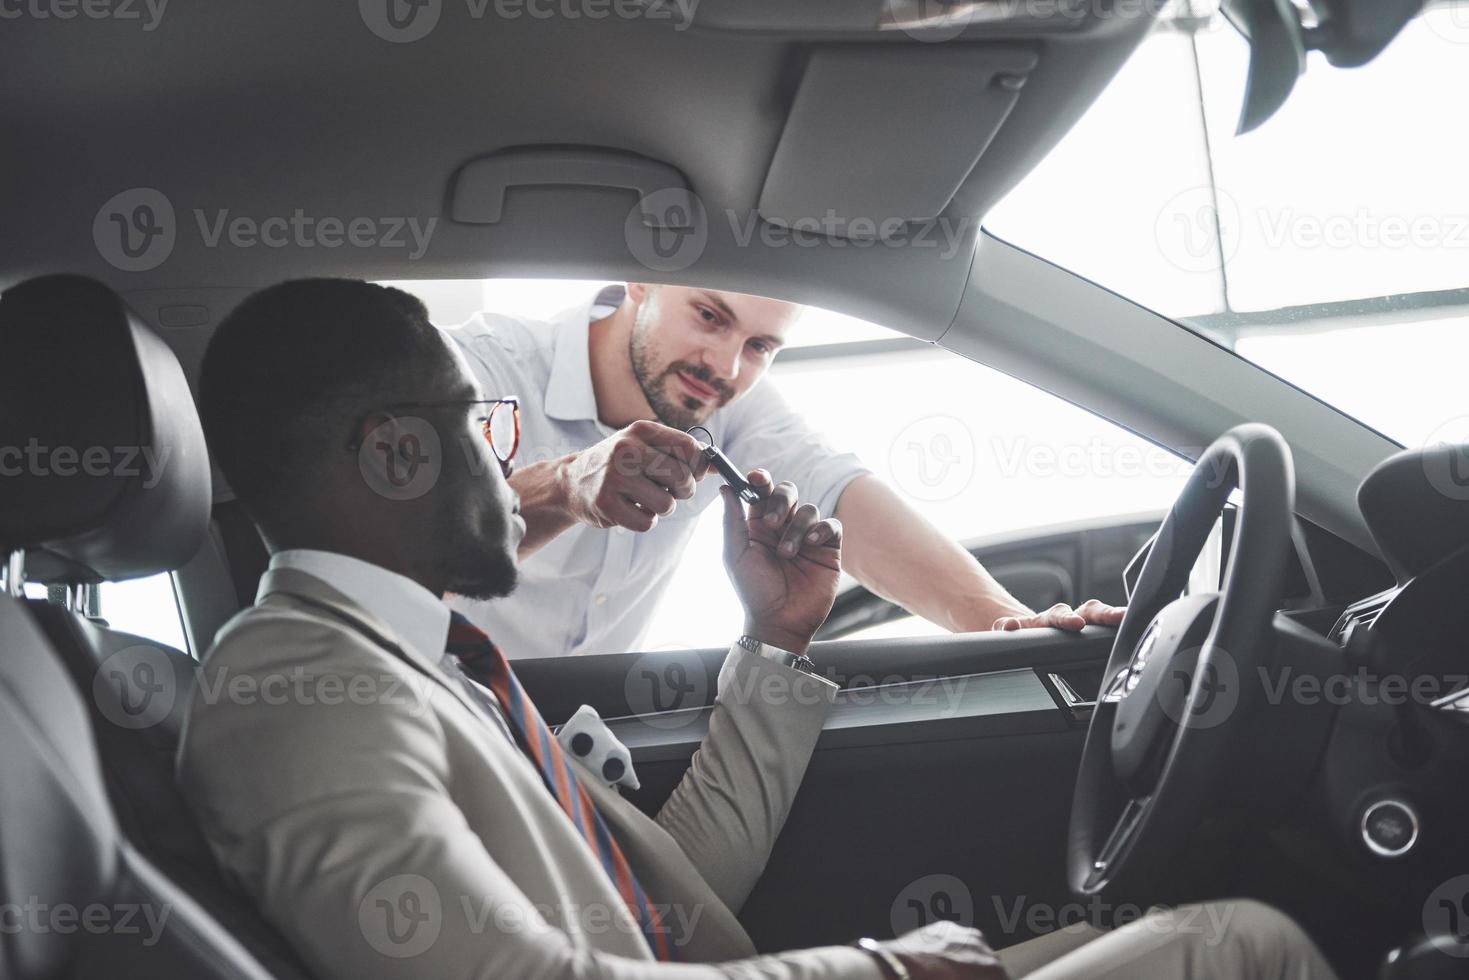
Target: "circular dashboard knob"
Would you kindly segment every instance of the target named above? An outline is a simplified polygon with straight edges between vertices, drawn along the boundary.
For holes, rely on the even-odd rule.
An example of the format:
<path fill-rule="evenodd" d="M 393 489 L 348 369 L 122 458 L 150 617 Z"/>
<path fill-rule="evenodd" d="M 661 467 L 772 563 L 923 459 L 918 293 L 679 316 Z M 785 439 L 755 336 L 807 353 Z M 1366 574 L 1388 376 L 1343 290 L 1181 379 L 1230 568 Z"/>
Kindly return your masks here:
<path fill-rule="evenodd" d="M 1415 845 L 1419 837 L 1420 825 L 1416 811 L 1406 802 L 1394 798 L 1376 801 L 1364 810 L 1360 827 L 1363 842 L 1370 851 L 1379 856 L 1391 858 L 1407 854 Z"/>

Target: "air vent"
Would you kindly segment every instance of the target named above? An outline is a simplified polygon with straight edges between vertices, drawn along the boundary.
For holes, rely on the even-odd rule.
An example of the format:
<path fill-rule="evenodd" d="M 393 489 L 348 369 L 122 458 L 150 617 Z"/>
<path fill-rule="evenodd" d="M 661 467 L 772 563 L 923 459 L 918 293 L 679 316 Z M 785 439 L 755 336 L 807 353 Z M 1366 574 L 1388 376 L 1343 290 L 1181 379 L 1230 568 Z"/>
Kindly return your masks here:
<path fill-rule="evenodd" d="M 1398 589 L 1392 589 L 1360 601 L 1347 608 L 1333 627 L 1330 637 L 1343 646 L 1347 644 L 1356 630 L 1370 628 L 1397 593 Z"/>

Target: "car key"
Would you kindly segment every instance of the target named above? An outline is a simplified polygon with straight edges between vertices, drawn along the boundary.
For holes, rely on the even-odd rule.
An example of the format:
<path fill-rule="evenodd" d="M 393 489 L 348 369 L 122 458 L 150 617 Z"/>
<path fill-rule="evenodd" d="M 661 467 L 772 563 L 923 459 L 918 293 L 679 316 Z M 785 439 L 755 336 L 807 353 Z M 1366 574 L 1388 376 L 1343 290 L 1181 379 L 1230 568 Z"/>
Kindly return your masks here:
<path fill-rule="evenodd" d="M 703 431 L 708 438 L 701 450 L 702 455 L 715 467 L 728 485 L 745 501 L 752 504 L 757 503 L 762 499 L 732 461 L 714 445 L 712 434 L 706 427 L 696 425 L 686 430 L 691 436 L 694 431 Z"/>

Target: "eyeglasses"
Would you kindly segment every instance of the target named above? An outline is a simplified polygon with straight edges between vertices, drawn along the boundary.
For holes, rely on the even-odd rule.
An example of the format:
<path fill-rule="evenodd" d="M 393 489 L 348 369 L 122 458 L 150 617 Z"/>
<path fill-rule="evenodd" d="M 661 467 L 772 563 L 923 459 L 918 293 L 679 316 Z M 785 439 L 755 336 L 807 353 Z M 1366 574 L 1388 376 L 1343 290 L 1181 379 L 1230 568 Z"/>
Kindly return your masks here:
<path fill-rule="evenodd" d="M 354 433 L 361 432 L 363 424 L 374 415 L 433 408 L 462 408 L 467 410 L 476 406 L 489 406 L 484 416 L 479 419 L 483 433 L 492 451 L 508 474 L 510 464 L 518 449 L 521 433 L 519 403 L 518 397 L 510 396 L 496 399 L 431 401 L 400 403 L 383 406 L 361 417 L 353 429 Z M 356 452 L 361 446 L 355 437 L 347 447 Z"/>

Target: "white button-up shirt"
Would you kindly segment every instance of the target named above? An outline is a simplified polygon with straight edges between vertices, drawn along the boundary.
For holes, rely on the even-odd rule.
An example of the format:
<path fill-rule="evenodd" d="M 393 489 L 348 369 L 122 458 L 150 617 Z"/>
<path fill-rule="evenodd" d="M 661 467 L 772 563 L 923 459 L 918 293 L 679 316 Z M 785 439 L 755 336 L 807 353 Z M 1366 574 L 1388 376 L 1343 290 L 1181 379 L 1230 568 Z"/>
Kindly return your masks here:
<path fill-rule="evenodd" d="M 369 562 L 339 553 L 312 549 L 288 549 L 272 554 L 269 568 L 293 568 L 310 574 L 327 583 L 348 599 L 386 624 L 401 640 L 432 660 L 436 661 L 447 676 L 470 689 L 472 699 L 482 707 L 508 739 L 515 740 L 493 695 L 461 670 L 458 659 L 447 651 L 447 639 L 451 618 L 450 608 L 438 597 L 413 580 Z"/>
<path fill-rule="evenodd" d="M 656 604 L 669 584 L 702 512 L 717 500 L 721 479 L 713 473 L 699 482 L 696 494 L 645 533 L 574 526 L 521 563 L 520 586 L 509 598 L 481 601 L 454 596 L 448 602 L 489 634 L 509 659 L 623 652 L 640 650 Z M 622 301 L 622 287 L 614 286 L 560 315 L 540 322 L 487 312 L 445 332 L 459 344 L 488 397 L 515 395 L 521 397 L 522 436 L 516 466 L 555 459 L 590 447 L 616 431 L 600 421 L 590 374 L 589 323 Z M 843 489 L 867 470 L 855 455 L 837 452 L 803 422 L 767 381 L 761 381 L 742 397 L 716 410 L 705 424 L 719 447 L 742 469 L 766 468 L 776 481 L 789 480 L 827 516 L 833 514 Z"/>

